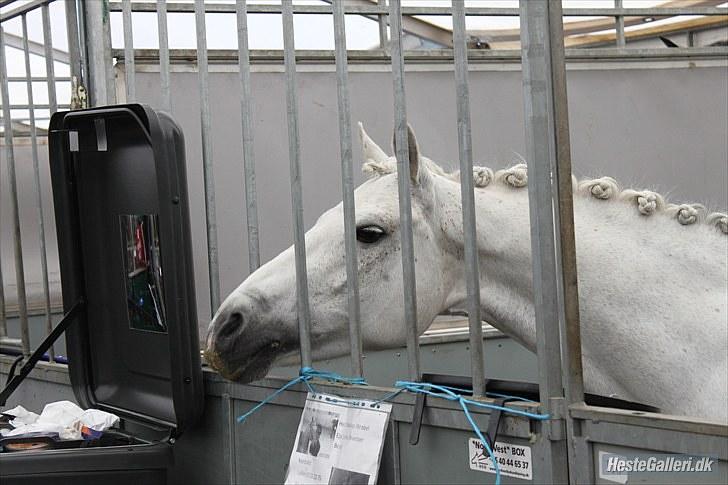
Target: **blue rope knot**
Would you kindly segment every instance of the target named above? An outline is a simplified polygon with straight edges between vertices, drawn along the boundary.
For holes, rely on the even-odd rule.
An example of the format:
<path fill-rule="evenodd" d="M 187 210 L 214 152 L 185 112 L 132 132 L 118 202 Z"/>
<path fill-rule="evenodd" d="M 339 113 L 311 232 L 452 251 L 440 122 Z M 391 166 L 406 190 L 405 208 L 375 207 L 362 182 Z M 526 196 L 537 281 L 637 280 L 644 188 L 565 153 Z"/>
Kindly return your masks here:
<path fill-rule="evenodd" d="M 529 418 L 529 419 L 546 420 L 550 417 L 548 414 L 538 414 L 477 401 L 464 397 L 460 392 L 471 392 L 467 390 L 448 386 L 417 382 L 403 381 L 397 381 L 394 387 L 410 392 L 423 394 L 452 401 L 457 401 L 462 409 L 471 427 L 478 438 L 483 444 L 494 466 L 496 473 L 496 485 L 500 485 L 501 474 L 500 473 L 500 467 L 492 449 L 475 422 L 467 405 L 472 405 L 478 407 L 492 409 L 498 409 L 504 412 Z M 497 393 L 497 397 L 507 397 L 505 396 Z M 520 397 L 519 400 L 527 401 L 531 401 Z"/>
<path fill-rule="evenodd" d="M 478 401 L 464 397 L 461 393 L 471 393 L 467 389 L 421 382 L 398 381 L 394 384 L 397 390 L 370 404 L 369 407 L 379 407 L 379 403 L 389 400 L 403 392 L 419 393 L 451 401 L 458 402 L 478 439 L 482 442 L 494 466 L 496 473 L 496 485 L 500 485 L 500 467 L 492 449 L 475 422 L 470 412 L 469 406 L 498 410 L 531 419 L 540 420 L 547 420 L 551 417 L 547 414 L 539 414 Z M 277 396 L 289 388 L 299 383 L 304 383 L 312 394 L 318 394 L 309 381 L 315 378 L 334 383 L 340 383 L 350 385 L 369 385 L 363 377 L 346 377 L 334 372 L 320 371 L 310 367 L 302 367 L 299 372 L 299 376 L 291 380 L 248 411 L 237 418 L 238 423 L 243 423 L 248 417 L 273 400 Z M 357 400 L 337 399 L 326 396 L 328 402 L 341 402 L 358 406 L 365 406 L 362 402 Z M 505 397 L 528 402 L 535 402 L 524 398 L 513 397 L 495 393 L 485 393 L 495 397 Z"/>

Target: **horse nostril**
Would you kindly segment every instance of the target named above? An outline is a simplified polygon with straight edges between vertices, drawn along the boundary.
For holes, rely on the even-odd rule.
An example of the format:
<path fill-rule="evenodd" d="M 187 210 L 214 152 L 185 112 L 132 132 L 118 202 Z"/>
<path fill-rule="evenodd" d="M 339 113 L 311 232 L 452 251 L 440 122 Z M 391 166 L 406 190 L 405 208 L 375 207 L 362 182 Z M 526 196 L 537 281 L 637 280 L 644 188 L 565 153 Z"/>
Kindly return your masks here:
<path fill-rule="evenodd" d="M 225 338 L 229 337 L 235 333 L 240 327 L 243 323 L 243 317 L 241 313 L 237 312 L 234 312 L 229 315 L 227 319 L 223 322 L 218 331 L 218 338 Z"/>

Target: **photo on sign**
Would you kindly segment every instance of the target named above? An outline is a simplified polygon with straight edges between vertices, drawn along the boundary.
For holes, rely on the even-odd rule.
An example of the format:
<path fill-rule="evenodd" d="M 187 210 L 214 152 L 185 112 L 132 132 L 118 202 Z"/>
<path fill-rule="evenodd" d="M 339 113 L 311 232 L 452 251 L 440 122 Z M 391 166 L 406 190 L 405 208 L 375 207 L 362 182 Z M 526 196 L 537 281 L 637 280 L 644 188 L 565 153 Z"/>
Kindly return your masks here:
<path fill-rule="evenodd" d="M 328 485 L 368 485 L 370 476 L 366 474 L 333 467 L 331 471 L 331 474 L 329 478 Z"/>
<path fill-rule="evenodd" d="M 304 413 L 296 446 L 295 452 L 316 457 L 329 458 L 340 418 L 340 414 L 331 411 L 315 408 L 308 408 Z"/>

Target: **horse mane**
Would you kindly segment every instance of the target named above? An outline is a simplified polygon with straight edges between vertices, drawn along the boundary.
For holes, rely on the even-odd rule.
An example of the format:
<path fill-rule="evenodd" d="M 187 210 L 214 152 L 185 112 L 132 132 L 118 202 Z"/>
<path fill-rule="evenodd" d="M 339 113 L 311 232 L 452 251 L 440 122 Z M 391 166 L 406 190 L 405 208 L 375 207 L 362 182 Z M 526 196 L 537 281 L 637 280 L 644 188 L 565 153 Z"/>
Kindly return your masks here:
<path fill-rule="evenodd" d="M 720 212 L 708 212 L 704 205 L 696 203 L 671 203 L 663 196 L 651 190 L 630 188 L 622 190 L 616 180 L 610 177 L 577 180 L 572 174 L 572 186 L 574 194 L 582 197 L 605 201 L 614 201 L 627 204 L 635 208 L 640 215 L 647 217 L 660 213 L 667 216 L 681 225 L 707 224 L 723 234 L 728 235 L 728 214 Z M 526 163 L 519 163 L 507 168 L 494 171 L 487 167 L 473 166 L 474 186 L 482 189 L 494 182 L 506 187 L 517 189 L 527 187 L 528 177 Z M 363 164 L 363 173 L 371 178 L 397 172 L 395 158 L 389 157 L 386 162 L 369 160 Z M 460 183 L 460 171 L 446 172 L 440 165 L 425 157 L 420 157 L 422 164 L 430 173 Z"/>

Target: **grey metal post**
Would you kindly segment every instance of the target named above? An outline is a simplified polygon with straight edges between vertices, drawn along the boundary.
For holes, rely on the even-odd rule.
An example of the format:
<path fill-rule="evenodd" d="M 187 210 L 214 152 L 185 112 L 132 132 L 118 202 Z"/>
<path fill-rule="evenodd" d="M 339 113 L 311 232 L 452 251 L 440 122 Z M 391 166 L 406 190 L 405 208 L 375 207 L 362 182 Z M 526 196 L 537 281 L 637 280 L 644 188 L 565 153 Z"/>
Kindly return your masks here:
<path fill-rule="evenodd" d="M 301 361 L 301 366 L 311 366 L 310 314 L 308 290 L 305 239 L 303 217 L 303 202 L 300 171 L 300 144 L 298 126 L 298 109 L 296 79 L 296 70 L 292 0 L 282 0 L 282 18 L 284 45 L 284 57 L 287 99 L 287 120 L 289 144 L 290 178 L 292 202 L 296 275 L 296 289 Z"/>
<path fill-rule="evenodd" d="M 406 114 L 406 102 L 404 80 L 404 59 L 402 45 L 401 0 L 390 0 L 390 18 L 391 57 L 393 81 L 395 125 L 395 138 L 398 181 L 398 190 L 404 293 L 404 316 L 406 329 L 409 375 L 412 380 L 419 380 L 421 373 L 417 324 L 417 306 L 411 207 L 408 129 Z"/>
<path fill-rule="evenodd" d="M 162 103 L 162 109 L 171 113 L 170 76 L 170 64 L 168 38 L 167 15 L 166 0 L 157 0 L 157 17 L 159 45 L 160 79 Z"/>
<path fill-rule="evenodd" d="M 41 8 L 44 39 L 44 46 L 47 84 L 49 100 L 49 103 L 51 115 L 57 111 L 57 98 L 53 51 L 51 28 L 48 4 L 44 4 Z"/>
<path fill-rule="evenodd" d="M 21 334 L 22 351 L 25 356 L 30 355 L 30 349 L 24 267 L 23 261 L 17 186 L 13 142 L 13 131 L 8 88 L 6 59 L 2 25 L 0 23 L 0 95 L 2 102 L 2 106 L 4 129 L 5 151 L 7 160 L 8 174 L 8 180 L 10 188 L 10 201 L 13 224 L 15 270 Z"/>
<path fill-rule="evenodd" d="M 0 339 L 7 337 L 7 324 L 6 303 L 4 289 L 4 279 L 2 269 L 2 262 L 0 257 Z M 0 190 L 0 197 L 2 192 Z"/>
<path fill-rule="evenodd" d="M 455 69 L 458 137 L 464 238 L 464 258 L 468 303 L 471 372 L 474 396 L 485 396 L 485 381 L 482 326 L 480 311 L 480 297 L 479 272 L 474 193 L 472 147 L 468 79 L 468 67 L 464 0 L 453 0 L 453 38 Z"/>
<path fill-rule="evenodd" d="M 346 268 L 347 280 L 347 302 L 352 369 L 353 375 L 362 376 L 363 370 L 358 272 L 358 262 L 356 240 L 356 224 L 354 190 L 350 103 L 348 87 L 348 66 L 346 40 L 344 7 L 343 2 L 332 2 L 333 14 L 336 66 L 341 158 L 341 167 L 343 202 Z"/>
<path fill-rule="evenodd" d="M 50 297 L 45 229 L 43 205 L 41 189 L 36 126 L 32 83 L 31 74 L 30 55 L 28 41 L 27 16 L 22 14 L 21 20 L 22 26 L 23 48 L 26 74 L 27 78 L 26 86 L 29 108 L 29 126 L 31 142 L 31 152 L 36 193 L 36 202 L 38 214 L 38 222 L 42 280 L 46 326 L 46 330 L 49 335 L 53 328 L 52 322 Z M 53 345 L 50 350 L 50 361 L 54 360 L 55 353 Z M 43 32 L 49 36 L 51 32 Z"/>
<path fill-rule="evenodd" d="M 590 480 L 582 471 L 583 449 L 576 451 L 574 421 L 569 418 L 565 404 L 583 402 L 583 390 L 574 233 L 571 169 L 564 55 L 562 10 L 560 2 L 521 0 L 521 33 L 527 157 L 529 174 L 529 197 L 533 262 L 533 282 L 541 399 L 555 419 L 563 419 L 566 423 L 568 447 L 564 448 L 562 440 L 552 442 L 547 462 L 553 481 L 566 482 L 564 463 L 568 455 L 570 483 L 580 483 Z M 560 439 L 560 433 L 552 427 L 558 422 L 552 422 L 549 439 Z"/>
<path fill-rule="evenodd" d="M 624 16 L 620 15 L 615 17 L 616 39 L 616 43 L 617 47 L 625 47 L 626 44 L 624 27 L 625 28 L 624 20 Z M 623 9 L 623 0 L 614 0 L 614 5 L 616 9 Z"/>
<path fill-rule="evenodd" d="M 84 84 L 86 73 L 84 72 L 83 61 L 81 50 L 77 5 L 75 0 L 67 0 L 65 3 L 65 9 L 66 25 L 69 54 L 69 64 L 71 79 L 75 77 L 78 83 Z"/>
<path fill-rule="evenodd" d="M 97 0 L 82 3 L 86 30 L 85 41 L 89 72 L 88 76 L 90 100 L 90 106 L 98 106 L 116 103 L 114 75 L 111 53 L 111 43 L 110 24 L 108 0 Z"/>
<path fill-rule="evenodd" d="M 244 180 L 246 207 L 246 215 L 249 265 L 249 269 L 252 274 L 260 265 L 259 232 L 259 226 L 257 206 L 257 195 L 253 144 L 252 103 L 253 99 L 251 89 L 250 60 L 247 19 L 247 9 L 245 0 L 237 0 L 236 4 L 238 43 L 238 55 L 240 76 L 241 94 L 240 100 L 241 108 Z"/>
<path fill-rule="evenodd" d="M 387 25 L 387 18 L 383 15 L 378 15 L 378 21 L 379 43 L 381 49 L 386 49 L 388 44 Z M 378 5 L 382 6 L 386 6 L 388 0 L 377 0 Z"/>
<path fill-rule="evenodd" d="M 122 0 L 123 34 L 124 40 L 125 72 L 126 92 L 127 102 L 132 103 L 136 101 L 135 86 L 135 65 L 133 39 L 132 12 L 131 5 L 131 0 Z"/>
<path fill-rule="evenodd" d="M 220 289 L 216 211 L 215 192 L 213 166 L 213 152 L 210 138 L 211 128 L 211 112 L 209 98 L 208 62 L 206 36 L 205 11 L 204 0 L 195 0 L 195 11 L 197 46 L 197 57 L 201 120 L 201 133 L 205 198 L 207 236 L 211 315 L 215 314 L 220 304 Z"/>

